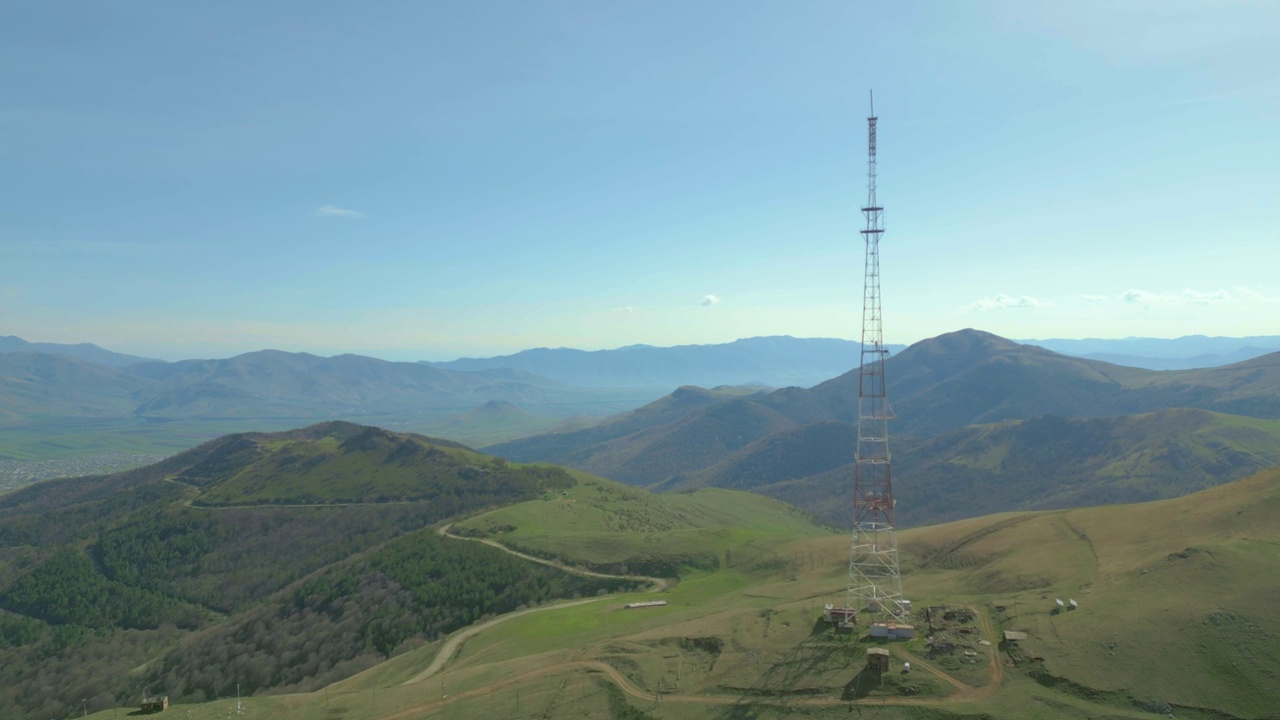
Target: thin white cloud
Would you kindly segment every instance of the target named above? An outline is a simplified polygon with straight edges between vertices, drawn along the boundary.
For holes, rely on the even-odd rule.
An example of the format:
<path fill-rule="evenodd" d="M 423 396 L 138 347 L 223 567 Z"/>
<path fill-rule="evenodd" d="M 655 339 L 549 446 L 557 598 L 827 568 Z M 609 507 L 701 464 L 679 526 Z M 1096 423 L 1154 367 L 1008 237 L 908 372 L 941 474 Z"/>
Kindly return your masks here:
<path fill-rule="evenodd" d="M 1104 295 L 1088 294 L 1082 296 L 1082 299 L 1091 303 L 1103 303 L 1108 302 L 1108 297 Z"/>
<path fill-rule="evenodd" d="M 324 205 L 315 210 L 314 214 L 319 217 L 326 217 L 350 219 L 362 219 L 366 217 L 365 213 L 357 210 L 338 207 L 331 205 Z"/>
<path fill-rule="evenodd" d="M 612 309 L 612 312 L 631 313 L 635 312 L 635 307 L 630 305 L 626 306 L 618 307 Z"/>
<path fill-rule="evenodd" d="M 1004 294 L 999 294 L 993 297 L 980 299 L 962 308 L 967 311 L 986 311 L 1004 309 L 1028 309 L 1051 306 L 1052 305 L 1029 296 L 1023 296 L 1015 297 Z"/>
<path fill-rule="evenodd" d="M 1226 290 L 1220 290 L 1202 291 L 1189 289 L 1173 292 L 1153 292 L 1137 289 L 1131 289 L 1124 292 L 1121 297 L 1125 302 L 1149 307 L 1158 306 L 1207 305 L 1231 301 L 1233 296 Z"/>
<path fill-rule="evenodd" d="M 713 294 L 705 295 L 700 304 L 703 306 L 710 306 L 718 304 L 721 302 L 721 298 Z"/>

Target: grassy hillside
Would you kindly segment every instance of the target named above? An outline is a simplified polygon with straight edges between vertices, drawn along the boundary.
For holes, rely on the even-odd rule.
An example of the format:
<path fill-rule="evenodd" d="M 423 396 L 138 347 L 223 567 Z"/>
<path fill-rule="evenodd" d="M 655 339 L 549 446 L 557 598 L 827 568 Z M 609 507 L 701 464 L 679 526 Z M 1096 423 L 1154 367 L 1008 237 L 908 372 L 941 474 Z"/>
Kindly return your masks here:
<path fill-rule="evenodd" d="M 1009 662 L 1042 686 L 1083 697 L 1096 690 L 1167 704 L 1207 708 L 1240 717 L 1271 717 L 1280 705 L 1280 621 L 1273 611 L 1280 551 L 1280 472 L 1272 471 L 1185 497 L 1151 503 L 987 518 L 907 532 L 903 541 L 911 569 L 918 573 L 913 596 L 942 593 L 983 598 L 1005 626 L 1029 631 L 1031 639 L 1009 650 Z M 1067 596 L 1080 600 L 1080 611 L 1059 612 L 1052 599 Z"/>
<path fill-rule="evenodd" d="M 576 472 L 577 485 L 534 501 L 512 505 L 455 523 L 454 532 L 493 539 L 520 550 L 602 570 L 674 576 L 683 567 L 717 568 L 734 564 L 734 552 L 742 562 L 770 553 L 779 542 L 828 535 L 831 531 L 815 525 L 810 517 L 785 504 L 756 495 L 709 488 L 690 493 L 660 495 Z"/>
<path fill-rule="evenodd" d="M 904 532 L 900 536 L 905 590 L 915 602 L 918 638 L 885 646 L 856 636 L 832 635 L 817 620 L 824 602 L 841 601 L 849 540 L 841 535 L 793 539 L 727 568 L 685 571 L 678 584 L 659 595 L 667 606 L 625 611 L 621 603 L 654 595 L 623 596 L 519 615 L 478 630 L 447 650 L 446 662 L 431 662 L 447 648 L 439 643 L 417 648 L 318 692 L 248 698 L 245 711 L 271 717 L 369 719 L 502 717 L 704 719 L 810 717 L 867 717 L 920 720 L 1055 718 L 1274 718 L 1280 703 L 1280 621 L 1272 610 L 1280 559 L 1280 471 L 1271 471 L 1189 496 L 1139 505 L 1003 514 Z M 888 648 L 894 670 L 882 677 L 862 669 L 868 645 Z M 195 720 L 226 715 L 231 704 L 225 701 L 187 707 Z M 553 499 L 511 509 L 556 519 Z M 1002 630 L 1025 630 L 1029 639 L 1014 644 L 1000 640 Z M 1054 598 L 1077 599 L 1079 610 L 1058 610 Z M 606 493 L 592 503 L 602 511 L 613 504 Z M 899 672 L 903 661 L 912 663 L 912 673 Z M 659 523 L 641 517 L 639 528 Z"/>

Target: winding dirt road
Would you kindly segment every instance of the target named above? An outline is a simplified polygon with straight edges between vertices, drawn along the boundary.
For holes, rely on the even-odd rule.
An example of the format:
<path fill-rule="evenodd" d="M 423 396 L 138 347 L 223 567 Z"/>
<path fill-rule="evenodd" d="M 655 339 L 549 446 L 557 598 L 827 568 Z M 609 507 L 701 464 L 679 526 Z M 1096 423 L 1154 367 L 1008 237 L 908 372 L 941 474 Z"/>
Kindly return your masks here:
<path fill-rule="evenodd" d="M 455 634 L 444 645 L 427 668 L 402 684 L 409 685 L 429 678 L 441 670 L 455 655 L 465 641 L 479 633 L 501 623 L 532 613 L 582 605 L 598 601 L 603 598 L 589 598 L 558 603 L 515 611 L 499 616 L 481 624 L 471 626 Z"/>
<path fill-rule="evenodd" d="M 566 565 L 558 561 L 542 558 L 514 550 L 498 542 L 484 538 L 477 538 L 458 535 L 449 532 L 452 522 L 441 527 L 437 532 L 442 536 L 457 540 L 464 540 L 482 543 L 528 561 L 537 563 L 558 569 L 565 572 L 585 577 L 591 577 L 607 579 L 621 579 L 647 582 L 651 586 L 645 591 L 652 592 L 659 592 L 668 588 L 670 583 L 667 579 L 654 577 L 633 575 L 618 575 L 606 574 Z"/>
<path fill-rule="evenodd" d="M 515 611 L 494 618 L 486 622 L 466 628 L 452 636 L 442 647 L 429 666 L 403 684 L 407 685 L 422 681 L 438 673 L 457 653 L 463 644 L 473 636 L 498 624 L 533 613 L 582 605 L 599 601 L 604 598 L 591 598 L 568 601 Z M 488 545 L 528 561 L 538 563 L 580 576 L 610 579 L 623 579 L 649 582 L 649 591 L 656 592 L 668 587 L 668 582 L 661 578 L 642 576 L 626 576 L 610 575 L 568 566 L 562 563 L 519 552 L 488 539 L 459 536 L 448 532 L 453 524 L 446 524 L 437 531 L 439 535 L 453 539 L 478 542 Z"/>
<path fill-rule="evenodd" d="M 653 691 L 639 688 L 613 666 L 598 660 L 576 660 L 551 665 L 478 688 L 450 695 L 441 700 L 397 711 L 381 717 L 381 720 L 398 720 L 438 710 L 447 704 L 491 693 L 500 689 L 529 682 L 543 677 L 579 670 L 601 672 L 623 692 L 639 700 L 653 702 L 659 698 Z M 864 700 L 863 704 L 886 705 L 932 705 L 980 700 L 992 694 L 1001 682 L 1002 673 L 982 688 L 970 687 L 935 668 L 931 670 L 958 687 L 963 688 L 962 692 L 942 698 L 879 698 Z M 688 695 L 663 693 L 660 698 L 664 702 L 692 703 L 707 705 L 734 705 L 752 702 L 753 698 L 723 695 Z M 761 697 L 756 699 L 760 704 L 786 706 L 826 707 L 859 704 L 838 697 L 776 698 Z M 998 656 L 993 650 L 993 665 L 999 666 Z"/>
<path fill-rule="evenodd" d="M 578 670 L 588 670 L 603 673 L 624 693 L 640 700 L 653 702 L 659 698 L 654 692 L 637 686 L 614 667 L 599 660 L 572 660 L 551 665 L 478 688 L 450 695 L 438 701 L 402 710 L 383 716 L 380 720 L 396 720 L 440 709 L 443 705 L 490 693 L 499 689 L 528 682 L 546 676 Z M 913 663 L 955 687 L 958 692 L 942 698 L 893 698 L 885 697 L 862 700 L 866 704 L 885 705 L 928 705 L 980 701 L 994 694 L 1003 681 L 1004 671 L 997 647 L 994 643 L 990 649 L 990 679 L 986 685 L 979 687 L 969 686 L 937 667 L 909 653 L 903 652 Z M 444 646 L 429 667 L 404 684 L 414 683 L 432 676 L 441 670 L 456 653 L 459 646 L 472 636 L 503 621 L 532 612 L 584 604 L 599 599 L 589 599 L 534 608 L 505 615 L 459 633 Z M 710 695 L 661 694 L 662 701 L 720 705 L 742 704 L 753 699 L 740 696 Z M 841 698 L 831 697 L 779 698 L 758 698 L 759 703 L 772 705 L 835 706 L 857 703 Z M 994 639 L 994 632 L 988 617 L 976 608 L 971 608 L 977 615 L 984 636 Z"/>

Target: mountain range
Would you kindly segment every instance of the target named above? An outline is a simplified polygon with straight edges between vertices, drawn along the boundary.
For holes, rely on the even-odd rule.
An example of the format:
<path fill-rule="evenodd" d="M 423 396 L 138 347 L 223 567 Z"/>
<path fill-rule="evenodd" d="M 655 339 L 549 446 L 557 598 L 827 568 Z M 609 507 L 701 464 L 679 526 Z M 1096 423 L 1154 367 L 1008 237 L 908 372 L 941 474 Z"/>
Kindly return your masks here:
<path fill-rule="evenodd" d="M 787 336 L 743 338 L 729 343 L 664 347 L 634 345 L 610 350 L 588 351 L 565 348 L 542 348 L 527 350 L 511 355 L 486 358 L 467 358 L 431 364 L 442 368 L 467 371 L 512 368 L 572 384 L 591 387 L 656 387 L 668 389 L 684 385 L 758 385 L 771 387 L 810 386 L 845 372 L 859 361 L 859 344 L 853 341 L 823 338 L 804 339 Z M 891 353 L 901 350 L 904 345 L 887 345 Z"/>
<path fill-rule="evenodd" d="M 1019 340 L 1025 344 L 1035 345 L 1060 353 L 1122 365 L 1155 370 L 1175 370 L 1214 367 L 1240 362 L 1280 350 L 1280 336 L 1252 336 L 1237 338 L 1193 335 L 1172 339 L 1130 337 L 1121 339 L 1069 339 Z"/>
<path fill-rule="evenodd" d="M 15 336 L 0 336 L 0 353 L 27 352 L 69 356 L 89 362 L 110 367 L 123 367 L 141 362 L 152 362 L 152 359 L 110 351 L 90 343 L 68 344 L 40 342 L 30 342 Z"/>
<path fill-rule="evenodd" d="M 326 358 L 308 354 L 265 350 L 225 359 L 135 363 L 121 368 L 84 361 L 67 355 L 28 352 L 0 353 L 0 398 L 4 398 L 0 418 L 10 424 L 61 417 L 72 419 L 132 417 L 163 420 L 250 418 L 319 419 L 380 416 L 389 419 L 438 417 L 474 408 L 494 400 L 512 402 L 550 415 L 618 411 L 652 398 L 651 393 L 626 389 L 582 389 L 508 368 L 466 372 L 442 369 L 421 363 L 391 362 L 349 354 Z"/>
<path fill-rule="evenodd" d="M 1240 477 L 1280 459 L 1280 352 L 1220 368 L 1170 372 L 1148 371 L 1066 356 L 971 329 L 919 342 L 886 361 L 887 394 L 897 415 L 890 431 L 903 435 L 895 446 L 897 466 L 907 479 L 900 492 L 917 487 L 924 502 L 904 503 L 904 520 L 924 522 L 1020 508 L 1147 499 L 1181 493 Z M 510 460 L 555 462 L 636 485 L 678 489 L 708 485 L 752 489 L 782 498 L 838 521 L 844 518 L 841 484 L 847 485 L 856 430 L 857 378 L 856 370 L 809 389 L 788 388 L 768 393 L 725 395 L 686 387 L 648 406 L 580 431 L 529 437 L 485 448 Z M 1018 481 L 1020 489 L 983 495 L 996 502 L 943 502 L 952 488 L 980 485 L 988 478 Z"/>

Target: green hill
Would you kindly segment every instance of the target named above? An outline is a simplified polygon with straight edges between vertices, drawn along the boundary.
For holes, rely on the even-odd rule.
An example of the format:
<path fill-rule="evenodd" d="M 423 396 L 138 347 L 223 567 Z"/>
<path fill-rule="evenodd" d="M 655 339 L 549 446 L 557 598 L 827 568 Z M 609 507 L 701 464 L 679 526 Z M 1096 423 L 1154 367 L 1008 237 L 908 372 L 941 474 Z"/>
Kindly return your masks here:
<path fill-rule="evenodd" d="M 870 717 L 909 720 L 1168 717 L 1217 720 L 1274 718 L 1280 703 L 1280 619 L 1272 612 L 1280 557 L 1280 471 L 1270 471 L 1184 497 L 1135 505 L 1003 514 L 903 532 L 899 535 L 905 590 L 914 603 L 915 639 L 888 644 L 855 635 L 833 635 L 820 619 L 823 603 L 843 601 L 849 542 L 845 535 L 774 538 L 767 552 L 741 552 L 718 568 L 685 569 L 678 583 L 662 592 L 567 604 L 532 613 L 513 613 L 455 635 L 456 642 L 414 648 L 319 692 L 249 697 L 244 712 L 274 717 L 400 720 L 415 717 L 651 718 L 655 720 Z M 627 505 L 583 479 L 569 493 L 472 518 L 473 529 L 491 527 L 504 542 L 522 537 L 520 527 L 501 529 L 506 522 L 526 522 L 525 539 L 536 541 L 543 528 L 559 524 L 570 535 L 622 520 Z M 645 548 L 647 531 L 665 526 L 673 505 L 634 514 L 629 553 Z M 864 669 L 868 646 L 889 650 L 892 670 L 883 676 Z M 566 543 L 556 551 L 564 560 L 587 562 L 597 550 L 588 543 Z M 182 707 L 196 720 L 227 715 L 225 701 Z M 628 610 L 622 603 L 656 598 L 666 604 Z M 1056 598 L 1078 601 L 1075 611 L 1057 606 Z M 1003 631 L 1026 632 L 1023 640 L 1004 640 Z M 563 505 L 588 506 L 574 516 Z"/>
<path fill-rule="evenodd" d="M 1184 497 L 1148 503 L 1033 514 L 1006 515 L 922 529 L 903 535 L 911 570 L 919 574 L 911 594 L 947 593 L 983 597 L 1003 626 L 1029 631 L 1030 639 L 1006 650 L 1008 664 L 1044 688 L 1068 695 L 1133 706 L 1134 701 L 1165 707 L 1178 717 L 1273 717 L 1280 706 L 1280 621 L 1273 611 L 1280 551 L 1280 471 L 1271 471 Z M 1062 612 L 1052 600 L 1064 596 L 1079 599 L 1080 610 Z"/>
<path fill-rule="evenodd" d="M 661 495 L 578 473 L 576 486 L 536 501 L 511 505 L 455 524 L 455 533 L 498 540 L 503 544 L 522 551 L 606 571 L 650 574 L 673 577 L 684 567 L 717 568 L 731 560 L 734 552 L 743 560 L 771 552 L 779 542 L 829 535 L 830 531 L 815 525 L 811 517 L 791 506 L 756 495 L 717 489 L 703 489 L 695 492 Z"/>
<path fill-rule="evenodd" d="M 554 466 L 518 466 L 447 441 L 338 422 L 278 433 L 245 433 L 220 438 L 151 466 L 109 476 L 46 481 L 0 497 L 0 706 L 31 712 L 48 707 L 63 713 L 82 697 L 96 705 L 124 702 L 153 688 L 163 688 L 176 700 L 211 700 L 237 684 L 247 694 L 317 689 L 480 620 L 560 598 L 591 597 L 649 586 L 649 580 L 576 572 L 528 561 L 488 545 L 442 536 L 432 524 L 488 510 L 470 521 L 541 556 L 570 558 L 573 563 L 674 577 L 694 566 L 714 568 L 765 556 L 782 541 L 827 534 L 793 508 L 760 496 L 714 490 L 667 498 Z M 593 549 L 589 559 L 573 554 L 583 542 Z"/>
<path fill-rule="evenodd" d="M 533 602 L 627 586 L 625 581 L 577 577 L 514 559 L 493 548 L 444 540 L 426 526 L 457 514 L 519 502 L 574 486 L 576 481 L 562 469 L 539 466 L 517 467 L 450 442 L 336 422 L 283 433 L 226 436 L 151 466 L 109 476 L 46 481 L 0 497 L 0 663 L 0 706 L 33 709 L 41 707 L 55 677 L 70 672 L 80 696 L 123 699 L 159 682 L 182 696 L 202 696 L 236 677 L 248 692 L 267 687 L 304 687 L 370 666 L 407 642 L 422 642 L 472 622 L 475 618 Z M 285 652 L 288 634 L 307 629 L 325 636 L 324 647 Z M 218 665 L 229 653 L 238 660 Z"/>

